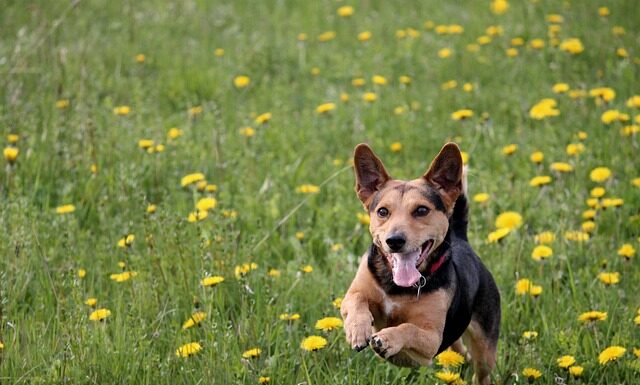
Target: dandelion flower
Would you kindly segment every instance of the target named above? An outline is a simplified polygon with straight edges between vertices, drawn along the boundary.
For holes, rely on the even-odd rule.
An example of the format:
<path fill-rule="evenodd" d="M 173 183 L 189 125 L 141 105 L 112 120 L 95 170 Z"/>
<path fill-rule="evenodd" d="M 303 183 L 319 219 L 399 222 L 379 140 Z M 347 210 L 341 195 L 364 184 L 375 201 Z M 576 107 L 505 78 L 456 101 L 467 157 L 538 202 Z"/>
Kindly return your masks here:
<path fill-rule="evenodd" d="M 532 252 L 531 256 L 535 261 L 539 261 L 544 260 L 552 256 L 553 252 L 552 248 L 544 245 L 537 245 Z"/>
<path fill-rule="evenodd" d="M 126 116 L 130 114 L 131 113 L 131 109 L 129 106 L 123 105 L 122 106 L 118 106 L 113 109 L 113 113 L 116 115 L 121 116 Z"/>
<path fill-rule="evenodd" d="M 173 127 L 174 128 L 170 128 L 167 134 L 168 138 L 171 139 L 175 139 L 183 135 L 183 130 Z"/>
<path fill-rule="evenodd" d="M 316 111 L 318 114 L 322 114 L 335 110 L 336 106 L 336 104 L 334 103 L 325 103 L 316 107 Z"/>
<path fill-rule="evenodd" d="M 359 33 L 358 32 L 357 39 L 362 42 L 370 40 L 372 36 L 372 33 L 369 31 L 363 31 Z"/>
<path fill-rule="evenodd" d="M 533 187 L 537 187 L 545 185 L 551 183 L 552 179 L 550 176 L 536 176 L 530 180 L 529 185 Z"/>
<path fill-rule="evenodd" d="M 224 281 L 224 277 L 220 276 L 209 276 L 204 278 L 200 281 L 201 285 L 207 287 L 214 286 Z"/>
<path fill-rule="evenodd" d="M 55 104 L 56 108 L 61 109 L 65 109 L 69 107 L 70 103 L 68 99 L 59 99 L 61 100 L 57 100 Z"/>
<path fill-rule="evenodd" d="M 564 233 L 564 237 L 566 240 L 580 242 L 585 242 L 589 240 L 590 239 L 590 235 L 588 233 L 580 231 L 567 231 Z"/>
<path fill-rule="evenodd" d="M 319 350 L 323 348 L 327 345 L 327 340 L 324 338 L 320 336 L 311 336 L 304 338 L 301 344 L 301 348 L 307 351 L 315 351 Z"/>
<path fill-rule="evenodd" d="M 259 357 L 262 351 L 260 348 L 252 348 L 243 352 L 242 357 L 246 359 L 254 358 Z"/>
<path fill-rule="evenodd" d="M 318 35 L 318 41 L 323 42 L 327 42 L 332 40 L 335 39 L 336 35 L 336 32 L 334 31 L 327 31 Z"/>
<path fill-rule="evenodd" d="M 77 274 L 80 279 L 81 277 L 81 279 L 85 277 L 87 272 L 86 271 L 85 269 L 81 268 L 79 268 Z"/>
<path fill-rule="evenodd" d="M 135 235 L 133 234 L 129 234 L 125 236 L 118 241 L 117 245 L 122 248 L 126 247 L 130 247 L 133 243 L 135 239 Z"/>
<path fill-rule="evenodd" d="M 531 382 L 541 377 L 542 375 L 541 371 L 538 370 L 534 368 L 527 367 L 522 371 L 522 375 L 527 378 L 527 380 Z"/>
<path fill-rule="evenodd" d="M 546 244 L 551 243 L 555 241 L 556 237 L 554 233 L 549 231 L 545 231 L 540 233 L 535 236 L 535 241 L 540 244 Z"/>
<path fill-rule="evenodd" d="M 250 83 L 251 81 L 249 77 L 245 75 L 239 75 L 234 78 L 233 83 L 234 81 L 234 86 L 239 89 L 247 87 Z"/>
<path fill-rule="evenodd" d="M 366 92 L 362 95 L 362 99 L 367 102 L 374 102 L 376 101 L 378 97 L 377 94 L 376 94 L 372 92 Z"/>
<path fill-rule="evenodd" d="M 570 374 L 574 377 L 579 377 L 583 374 L 584 368 L 581 366 L 572 366 L 568 368 Z"/>
<path fill-rule="evenodd" d="M 552 90 L 553 92 L 558 94 L 568 92 L 570 88 L 568 84 L 566 83 L 557 83 L 553 85 Z"/>
<path fill-rule="evenodd" d="M 538 332 L 534 331 L 524 331 L 522 335 L 522 339 L 523 338 L 526 340 L 532 340 L 537 338 L 538 336 Z"/>
<path fill-rule="evenodd" d="M 94 307 L 97 305 L 97 299 L 92 297 L 90 298 L 86 299 L 84 303 L 89 306 Z"/>
<path fill-rule="evenodd" d="M 188 214 L 187 218 L 188 222 L 193 223 L 201 221 L 207 218 L 208 216 L 208 212 L 203 210 L 198 210 Z"/>
<path fill-rule="evenodd" d="M 562 51 L 575 55 L 582 53 L 584 51 L 584 47 L 580 39 L 576 38 L 570 38 L 561 42 L 559 47 Z"/>
<path fill-rule="evenodd" d="M 261 376 L 260 378 L 259 376 L 258 382 L 261 384 L 265 384 L 270 382 L 271 378 L 267 376 Z"/>
<path fill-rule="evenodd" d="M 574 357 L 570 355 L 565 355 L 560 357 L 559 357 L 556 361 L 559 367 L 563 369 L 567 369 L 574 364 L 575 364 L 576 361 Z"/>
<path fill-rule="evenodd" d="M 473 116 L 474 112 L 470 109 L 463 109 L 456 111 L 451 114 L 451 118 L 456 121 L 463 120 L 467 119 Z"/>
<path fill-rule="evenodd" d="M 254 128 L 250 127 L 244 127 L 239 130 L 240 135 L 241 135 L 245 137 L 251 137 L 255 136 L 256 132 L 256 131 Z"/>
<path fill-rule="evenodd" d="M 543 152 L 539 151 L 534 151 L 530 156 L 530 160 L 534 163 L 540 163 L 544 160 L 544 156 Z"/>
<path fill-rule="evenodd" d="M 271 119 L 272 118 L 272 114 L 271 112 L 267 112 L 259 115 L 255 118 L 255 122 L 258 124 L 264 124 L 268 123 Z"/>
<path fill-rule="evenodd" d="M 301 316 L 300 315 L 299 313 L 290 313 L 292 314 L 287 313 L 283 313 L 279 315 L 279 319 L 285 321 L 292 321 L 299 320 Z"/>
<path fill-rule="evenodd" d="M 606 87 L 600 87 L 589 90 L 589 95 L 596 98 L 601 101 L 606 102 L 612 101 L 616 96 L 616 92 L 612 88 Z"/>
<path fill-rule="evenodd" d="M 511 229 L 507 228 L 500 228 L 488 234 L 487 241 L 489 243 L 495 243 L 502 239 L 503 238 L 511 232 Z"/>
<path fill-rule="evenodd" d="M 395 142 L 390 145 L 390 150 L 393 152 L 400 152 L 402 149 L 402 143 L 398 142 Z"/>
<path fill-rule="evenodd" d="M 617 272 L 602 272 L 598 274 L 598 279 L 603 283 L 607 285 L 614 285 L 619 283 L 620 279 L 620 274 Z"/>
<path fill-rule="evenodd" d="M 627 259 L 631 258 L 635 255 L 636 251 L 634 247 L 632 245 L 627 243 L 628 244 L 624 244 L 617 250 L 617 254 Z"/>
<path fill-rule="evenodd" d="M 550 168 L 554 171 L 565 173 L 572 172 L 575 168 L 570 164 L 563 162 L 555 162 L 550 165 Z"/>
<path fill-rule="evenodd" d="M 184 187 L 204 180 L 205 178 L 204 174 L 197 172 L 199 173 L 195 173 L 189 174 L 185 176 L 181 179 L 181 186 Z"/>
<path fill-rule="evenodd" d="M 212 209 L 216 207 L 217 205 L 217 201 L 215 198 L 211 197 L 204 197 L 206 198 L 202 198 L 197 202 L 196 207 L 199 211 L 207 211 Z"/>
<path fill-rule="evenodd" d="M 364 213 L 357 213 L 356 215 L 359 223 L 363 225 L 364 226 L 368 226 L 370 223 L 370 217 L 368 214 Z"/>
<path fill-rule="evenodd" d="M 306 265 L 301 268 L 301 271 L 305 273 L 309 273 L 313 272 L 313 267 L 310 265 Z"/>
<path fill-rule="evenodd" d="M 119 283 L 124 282 L 138 275 L 138 273 L 134 271 L 125 271 L 121 273 L 115 273 L 110 275 L 110 279 L 114 281 Z"/>
<path fill-rule="evenodd" d="M 436 378 L 437 378 L 447 384 L 453 384 L 457 383 L 460 379 L 460 374 L 452 372 L 446 371 L 439 371 L 435 373 Z"/>
<path fill-rule="evenodd" d="M 341 297 L 337 297 L 332 301 L 332 305 L 337 309 L 340 309 L 342 304 L 343 298 Z"/>
<path fill-rule="evenodd" d="M 607 319 L 607 312 L 593 311 L 589 311 L 587 312 L 582 313 L 578 316 L 578 320 L 585 323 L 588 322 L 599 321 L 603 321 Z"/>
<path fill-rule="evenodd" d="M 101 308 L 94 311 L 90 314 L 89 319 L 93 321 L 101 321 L 105 319 L 111 315 L 111 311 L 110 310 L 105 308 Z"/>
<path fill-rule="evenodd" d="M 541 100 L 532 107 L 529 112 L 530 117 L 537 120 L 541 120 L 548 117 L 552 117 L 560 115 L 560 112 L 557 108 L 557 104 L 556 100 L 550 98 L 546 98 Z"/>
<path fill-rule="evenodd" d="M 517 295 L 523 295 L 528 294 L 532 285 L 532 282 L 528 279 L 526 278 L 522 278 L 524 279 L 519 279 L 516 283 L 515 290 Z"/>
<path fill-rule="evenodd" d="M 67 205 L 58 206 L 56 209 L 56 213 L 61 214 L 65 214 L 74 212 L 76 208 L 75 207 L 73 204 L 65 204 Z"/>
<path fill-rule="evenodd" d="M 483 203 L 487 202 L 490 198 L 490 195 L 486 193 L 477 193 L 472 198 L 474 202 L 479 203 Z"/>
<path fill-rule="evenodd" d="M 593 169 L 590 173 L 590 179 L 595 182 L 603 182 L 607 180 L 611 175 L 611 171 L 609 168 L 605 167 L 598 167 Z"/>
<path fill-rule="evenodd" d="M 502 149 L 502 153 L 505 155 L 511 155 L 517 151 L 518 147 L 518 145 L 516 144 L 510 144 L 508 145 L 503 147 Z"/>
<path fill-rule="evenodd" d="M 505 13 L 506 13 L 509 8 L 509 2 L 506 0 L 492 0 L 490 4 L 490 8 L 491 12 L 497 15 L 501 15 Z"/>
<path fill-rule="evenodd" d="M 604 365 L 610 362 L 615 361 L 619 358 L 623 356 L 626 351 L 625 347 L 617 346 L 610 346 L 601 352 L 598 357 L 598 361 L 600 365 Z"/>
<path fill-rule="evenodd" d="M 512 211 L 502 212 L 496 219 L 495 222 L 495 227 L 499 229 L 504 228 L 511 230 L 517 229 L 521 226 L 523 221 L 522 217 L 519 213 Z"/>
<path fill-rule="evenodd" d="M 575 156 L 580 154 L 585 151 L 585 146 L 581 143 L 572 143 L 566 146 L 566 151 L 567 155 L 571 156 Z"/>
<path fill-rule="evenodd" d="M 188 320 L 183 323 L 182 328 L 184 330 L 185 330 L 199 324 L 200 323 L 206 318 L 207 314 L 204 312 L 199 311 L 192 314 Z"/>
<path fill-rule="evenodd" d="M 304 194 L 314 194 L 319 192 L 320 190 L 319 186 L 311 184 L 305 184 L 301 185 L 296 188 L 296 192 Z"/>
<path fill-rule="evenodd" d="M 146 212 L 150 214 L 151 214 L 155 213 L 157 209 L 157 205 L 153 204 L 149 204 L 146 209 Z"/>
<path fill-rule="evenodd" d="M 350 6 L 342 6 L 337 9 L 337 14 L 342 17 L 349 17 L 353 15 L 354 13 L 354 7 Z"/>
<path fill-rule="evenodd" d="M 452 350 L 446 350 L 435 356 L 437 364 L 445 368 L 458 367 L 464 363 L 464 357 L 460 354 Z"/>
<path fill-rule="evenodd" d="M 342 320 L 336 317 L 326 317 L 317 321 L 315 325 L 315 328 L 319 330 L 328 331 L 343 327 L 343 323 Z"/>
<path fill-rule="evenodd" d="M 269 270 L 268 269 L 267 275 L 274 278 L 280 277 L 281 273 L 280 270 L 273 268 Z"/>
<path fill-rule="evenodd" d="M 180 357 L 187 358 L 196 354 L 200 351 L 202 350 L 202 346 L 197 342 L 193 342 L 186 344 L 179 347 L 175 352 L 176 356 Z"/>

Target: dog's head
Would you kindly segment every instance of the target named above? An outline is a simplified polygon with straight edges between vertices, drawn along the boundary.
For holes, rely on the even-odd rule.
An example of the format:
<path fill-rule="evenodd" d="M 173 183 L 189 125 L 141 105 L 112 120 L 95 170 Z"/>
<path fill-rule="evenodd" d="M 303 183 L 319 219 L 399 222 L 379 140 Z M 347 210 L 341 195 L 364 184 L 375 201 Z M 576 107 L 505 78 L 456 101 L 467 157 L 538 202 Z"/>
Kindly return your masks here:
<path fill-rule="evenodd" d="M 394 284 L 404 287 L 409 287 L 417 283 L 426 266 L 429 255 L 444 241 L 449 225 L 449 219 L 458 196 L 462 193 L 462 181 L 463 163 L 460 151 L 455 143 L 447 143 L 435 158 L 424 175 L 417 179 L 406 181 L 392 179 L 381 161 L 367 144 L 356 145 L 354 156 L 354 165 L 356 176 L 356 192 L 370 216 L 370 230 L 374 243 L 384 256 L 392 271 Z"/>

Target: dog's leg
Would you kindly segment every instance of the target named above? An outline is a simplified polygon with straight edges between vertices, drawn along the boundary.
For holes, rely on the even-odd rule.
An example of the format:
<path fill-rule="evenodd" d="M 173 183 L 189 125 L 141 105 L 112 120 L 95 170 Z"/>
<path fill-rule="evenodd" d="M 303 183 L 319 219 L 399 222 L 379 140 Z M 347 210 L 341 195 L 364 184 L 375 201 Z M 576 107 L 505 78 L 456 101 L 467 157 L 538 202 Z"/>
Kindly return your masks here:
<path fill-rule="evenodd" d="M 347 340 L 351 347 L 359 351 L 368 346 L 370 338 L 372 334 L 372 329 L 373 317 L 368 306 L 368 300 L 362 294 L 355 292 L 348 292 L 342 302 L 341 309 L 341 314 L 344 321 L 344 327 Z"/>
<path fill-rule="evenodd" d="M 404 352 L 421 365 L 430 365 L 434 356 L 441 344 L 442 340 L 442 331 L 422 329 L 415 325 L 408 323 L 404 323 L 397 326 L 383 329 L 372 336 L 370 344 L 376 353 L 385 359 L 393 356 L 402 351 L 406 351 Z"/>
<path fill-rule="evenodd" d="M 465 343 L 469 348 L 471 353 L 471 357 L 474 369 L 474 378 L 473 383 L 476 385 L 488 385 L 491 383 L 490 374 L 495 366 L 496 360 L 496 345 L 489 340 L 480 326 L 477 322 L 472 320 L 469 326 L 463 336 Z"/>
<path fill-rule="evenodd" d="M 456 352 L 460 354 L 464 357 L 466 361 L 470 361 L 471 359 L 470 353 L 464 344 L 462 340 L 462 338 L 460 338 L 454 342 L 451 346 L 451 349 Z"/>

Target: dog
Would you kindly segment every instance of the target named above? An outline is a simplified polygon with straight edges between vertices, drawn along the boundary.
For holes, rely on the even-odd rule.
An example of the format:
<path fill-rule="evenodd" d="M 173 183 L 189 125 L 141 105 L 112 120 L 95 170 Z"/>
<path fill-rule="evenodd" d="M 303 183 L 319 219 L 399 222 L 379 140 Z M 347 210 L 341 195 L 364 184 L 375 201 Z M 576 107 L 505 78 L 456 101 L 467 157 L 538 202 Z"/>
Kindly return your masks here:
<path fill-rule="evenodd" d="M 361 259 L 357 272 L 342 302 L 341 309 L 347 341 L 357 352 L 370 346 L 379 356 L 396 365 L 413 367 L 431 364 L 434 357 L 449 347 L 467 357 L 474 366 L 474 384 L 486 385 L 491 383 L 490 373 L 495 366 L 501 316 L 499 291 L 492 276 L 468 243 L 467 233 L 468 219 L 468 205 L 466 193 L 466 171 L 459 148 L 455 143 L 446 143 L 422 177 L 409 181 L 395 180 L 390 177 L 381 161 L 367 144 L 356 145 L 353 158 L 356 180 L 356 193 L 370 217 L 369 228 L 373 242 Z"/>

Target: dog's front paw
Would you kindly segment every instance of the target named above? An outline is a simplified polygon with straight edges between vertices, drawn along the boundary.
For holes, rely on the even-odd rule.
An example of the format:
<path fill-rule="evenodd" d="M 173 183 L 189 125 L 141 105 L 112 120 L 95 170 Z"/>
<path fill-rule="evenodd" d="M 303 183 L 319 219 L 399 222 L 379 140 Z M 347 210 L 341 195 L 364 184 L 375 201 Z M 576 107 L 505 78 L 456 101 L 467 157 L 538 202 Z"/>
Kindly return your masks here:
<path fill-rule="evenodd" d="M 392 335 L 390 333 L 386 333 L 384 329 L 379 332 L 373 335 L 370 341 L 370 345 L 375 352 L 381 357 L 386 359 L 395 355 L 401 350 L 402 346 L 398 343 L 392 339 Z"/>
<path fill-rule="evenodd" d="M 349 316 L 346 318 L 344 326 L 347 340 L 351 347 L 359 352 L 368 346 L 372 331 L 372 317 L 370 316 Z"/>

